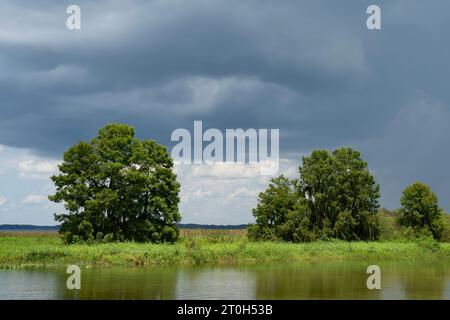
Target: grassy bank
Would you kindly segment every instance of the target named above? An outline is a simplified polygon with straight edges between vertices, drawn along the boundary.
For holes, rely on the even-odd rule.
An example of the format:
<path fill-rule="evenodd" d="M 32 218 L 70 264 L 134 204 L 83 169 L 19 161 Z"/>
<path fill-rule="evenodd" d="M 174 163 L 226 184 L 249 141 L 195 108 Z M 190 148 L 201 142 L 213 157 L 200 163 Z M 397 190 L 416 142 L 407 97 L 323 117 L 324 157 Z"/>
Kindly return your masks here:
<path fill-rule="evenodd" d="M 65 245 L 56 234 L 0 234 L 0 268 L 13 268 L 75 264 L 86 266 L 126 266 L 179 265 L 250 263 L 278 261 L 282 262 L 293 261 L 350 260 L 370 261 L 383 260 L 436 260 L 446 259 L 450 261 L 450 243 L 439 243 L 424 240 L 412 242 L 392 241 L 367 243 L 363 242 L 348 243 L 344 242 L 320 242 L 296 244 L 288 243 L 262 242 L 247 242 L 244 230 L 229 230 L 225 231 L 207 230 L 184 230 L 180 241 L 173 245 L 167 244 L 110 243 L 90 245 Z"/>

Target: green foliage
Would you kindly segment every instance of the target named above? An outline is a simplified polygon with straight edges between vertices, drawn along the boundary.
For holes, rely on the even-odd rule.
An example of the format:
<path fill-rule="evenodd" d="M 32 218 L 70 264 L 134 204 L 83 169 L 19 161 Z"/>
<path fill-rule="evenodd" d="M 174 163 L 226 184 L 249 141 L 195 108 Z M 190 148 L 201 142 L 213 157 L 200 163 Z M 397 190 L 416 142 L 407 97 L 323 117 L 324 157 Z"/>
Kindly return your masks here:
<path fill-rule="evenodd" d="M 181 230 L 181 238 L 174 245 L 149 243 L 122 242 L 87 244 L 83 242 L 72 245 L 66 245 L 56 236 L 42 236 L 34 233 L 26 236 L 18 235 L 4 235 L 0 231 L 0 269 L 42 266 L 66 266 L 70 264 L 76 264 L 80 266 L 146 266 L 163 265 L 226 264 L 271 262 L 344 260 L 349 261 L 366 261 L 370 263 L 374 261 L 448 261 L 450 257 L 450 244 L 437 242 L 430 237 L 424 237 L 407 242 L 403 241 L 377 242 L 353 242 L 333 241 L 329 242 L 317 241 L 309 243 L 269 242 L 249 242 L 246 238 L 245 230 Z"/>
<path fill-rule="evenodd" d="M 78 237 L 88 242 L 88 243 L 92 243 L 94 240 L 94 229 L 92 225 L 89 221 L 85 220 L 83 220 L 78 226 Z"/>
<path fill-rule="evenodd" d="M 434 237 L 430 235 L 428 236 L 422 236 L 417 239 L 416 242 L 419 247 L 430 251 L 435 252 L 441 249 L 441 247 L 440 243 L 433 238 Z"/>
<path fill-rule="evenodd" d="M 303 157 L 303 163 L 300 169 L 300 179 L 291 181 L 283 176 L 272 179 L 267 190 L 260 194 L 257 206 L 252 212 L 257 223 L 249 228 L 249 235 L 251 239 L 278 240 L 301 242 L 300 241 L 327 240 L 334 238 L 350 241 L 355 240 L 371 240 L 378 239 L 380 235 L 380 228 L 377 215 L 379 192 L 379 186 L 367 168 L 367 163 L 361 159 L 360 153 L 350 148 L 336 149 L 332 154 L 325 150 L 316 150 L 308 157 Z"/>
<path fill-rule="evenodd" d="M 441 241 L 446 242 L 450 242 L 450 215 L 448 214 L 444 214 L 443 218 L 444 224 L 444 229 L 442 233 L 441 240 Z"/>
<path fill-rule="evenodd" d="M 401 201 L 402 208 L 399 211 L 400 215 L 398 220 L 400 225 L 414 229 L 414 233 L 423 234 L 430 233 L 435 239 L 439 239 L 442 237 L 445 227 L 443 210 L 438 206 L 438 199 L 429 186 L 420 182 L 416 182 L 405 189 L 402 196 Z"/>
<path fill-rule="evenodd" d="M 378 200 L 380 195 L 379 186 L 367 168 L 367 163 L 361 159 L 360 153 L 350 148 L 340 148 L 330 153 L 325 150 L 316 150 L 308 157 L 304 157 L 300 172 L 301 177 L 299 183 L 300 194 L 306 199 L 311 213 L 311 221 L 314 226 L 322 226 L 326 220 L 333 231 L 333 237 L 344 240 L 372 240 L 379 237 L 379 229 L 376 214 L 379 207 Z"/>
<path fill-rule="evenodd" d="M 398 223 L 398 218 L 399 214 L 394 211 L 390 211 L 386 209 L 382 208 L 377 215 L 377 219 L 379 223 L 379 227 L 380 235 L 379 239 L 386 241 L 394 240 L 398 240 L 402 239 L 401 231 L 401 227 Z"/>
<path fill-rule="evenodd" d="M 333 230 L 336 237 L 347 241 L 356 240 L 358 237 L 354 231 L 355 231 L 357 224 L 356 220 L 349 211 L 345 211 L 338 214 Z"/>
<path fill-rule="evenodd" d="M 395 240 L 408 241 L 416 241 L 422 239 L 432 238 L 433 240 L 433 235 L 429 228 L 414 228 L 410 226 L 404 226 L 400 225 L 400 210 L 394 211 L 389 211 L 385 209 L 381 209 L 378 214 L 378 220 L 380 224 L 380 240 L 389 241 Z M 450 216 L 445 214 L 442 219 L 447 223 L 444 223 L 444 230 L 440 239 L 441 242 L 450 242 L 450 223 Z"/>
<path fill-rule="evenodd" d="M 264 192 L 260 193 L 257 207 L 253 210 L 253 214 L 256 220 L 256 224 L 249 226 L 248 230 L 249 238 L 254 240 L 258 239 L 269 240 L 300 241 L 309 241 L 314 239 L 309 231 L 309 214 L 308 209 L 303 198 L 298 196 L 295 181 L 291 181 L 282 175 L 271 180 L 268 189 Z"/>
<path fill-rule="evenodd" d="M 64 204 L 68 213 L 56 214 L 55 219 L 61 223 L 60 232 L 64 234 L 67 242 L 71 243 L 79 241 L 104 241 L 123 240 L 163 242 L 173 242 L 179 237 L 176 224 L 181 219 L 178 209 L 180 187 L 173 172 L 173 163 L 165 148 L 154 141 L 141 141 L 134 137 L 134 128 L 120 124 L 110 124 L 99 130 L 99 135 L 89 142 L 80 142 L 65 152 L 63 161 L 59 168 L 60 174 L 51 177 L 56 187 L 56 193 L 48 198 L 53 201 Z"/>

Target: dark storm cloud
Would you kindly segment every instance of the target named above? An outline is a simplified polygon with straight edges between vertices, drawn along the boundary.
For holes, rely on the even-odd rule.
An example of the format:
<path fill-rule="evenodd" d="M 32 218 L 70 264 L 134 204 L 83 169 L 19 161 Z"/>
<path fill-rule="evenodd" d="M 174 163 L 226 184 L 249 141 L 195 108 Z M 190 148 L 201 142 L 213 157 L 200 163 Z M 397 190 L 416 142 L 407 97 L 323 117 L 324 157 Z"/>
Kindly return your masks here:
<path fill-rule="evenodd" d="M 204 126 L 220 128 L 281 128 L 281 155 L 296 156 L 313 148 L 332 148 L 345 144 L 360 148 L 382 184 L 384 205 L 396 207 L 400 191 L 406 184 L 420 178 L 435 188 L 448 210 L 450 206 L 447 182 L 450 178 L 450 172 L 447 168 L 449 127 L 449 103 L 448 76 L 450 72 L 447 15 L 450 5 L 447 1 L 376 1 L 382 8 L 382 31 L 368 31 L 365 25 L 365 10 L 370 3 L 365 1 L 168 1 L 77 1 L 82 10 L 82 31 L 65 30 L 65 7 L 72 3 L 57 1 L 22 2 L 4 1 L 0 6 L 0 109 L 0 144 L 30 148 L 41 154 L 59 156 L 64 149 L 81 139 L 88 139 L 105 123 L 115 121 L 133 124 L 141 137 L 152 138 L 171 146 L 170 133 L 179 127 L 192 128 L 192 120 L 203 120 Z"/>

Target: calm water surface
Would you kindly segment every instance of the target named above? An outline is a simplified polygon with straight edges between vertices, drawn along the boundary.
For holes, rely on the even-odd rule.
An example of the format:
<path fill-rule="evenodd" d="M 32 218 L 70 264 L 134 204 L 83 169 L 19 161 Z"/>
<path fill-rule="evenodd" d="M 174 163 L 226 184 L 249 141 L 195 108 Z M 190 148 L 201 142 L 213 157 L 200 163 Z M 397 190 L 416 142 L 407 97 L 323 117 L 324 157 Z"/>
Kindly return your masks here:
<path fill-rule="evenodd" d="M 81 290 L 71 291 L 66 288 L 67 275 L 64 268 L 21 270 L 0 270 L 0 299 L 450 299 L 450 263 L 404 263 L 400 264 L 378 263 L 381 269 L 382 283 L 382 290 L 367 290 L 366 283 L 367 278 L 366 269 L 368 264 L 341 262 L 252 265 L 227 267 L 113 268 L 81 268 Z"/>

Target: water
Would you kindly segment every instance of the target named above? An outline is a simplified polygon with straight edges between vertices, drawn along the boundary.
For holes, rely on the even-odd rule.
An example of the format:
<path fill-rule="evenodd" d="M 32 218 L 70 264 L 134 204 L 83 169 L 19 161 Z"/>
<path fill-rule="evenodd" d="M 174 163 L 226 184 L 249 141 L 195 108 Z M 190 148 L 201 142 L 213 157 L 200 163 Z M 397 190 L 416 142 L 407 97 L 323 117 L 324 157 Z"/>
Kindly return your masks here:
<path fill-rule="evenodd" d="M 366 269 L 369 264 L 341 262 L 313 263 L 251 265 L 227 267 L 199 267 L 111 268 L 81 268 L 81 290 L 70 291 L 66 287 L 67 275 L 64 268 L 46 268 L 27 270 L 0 270 L 0 299 L 450 299 L 450 263 L 389 263 L 379 264 L 381 271 L 381 290 L 368 290 L 366 286 L 367 276 Z"/>

